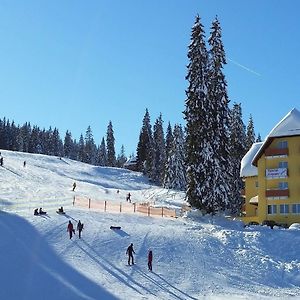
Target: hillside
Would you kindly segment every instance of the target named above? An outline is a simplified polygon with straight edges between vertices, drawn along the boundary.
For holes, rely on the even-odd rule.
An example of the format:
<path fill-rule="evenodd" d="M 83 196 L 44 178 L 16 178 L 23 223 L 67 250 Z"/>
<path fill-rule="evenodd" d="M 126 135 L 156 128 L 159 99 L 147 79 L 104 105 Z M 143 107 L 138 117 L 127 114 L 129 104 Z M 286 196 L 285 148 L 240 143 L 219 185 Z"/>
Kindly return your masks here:
<path fill-rule="evenodd" d="M 0 169 L 0 229 L 2 234 L 0 252 L 1 278 L 0 299 L 50 299 L 214 299 L 300 299 L 300 260 L 299 256 L 300 230 L 271 229 L 261 226 L 244 228 L 240 222 L 227 220 L 220 217 L 203 217 L 194 213 L 178 218 L 149 217 L 141 214 L 109 213 L 92 211 L 72 205 L 73 197 L 85 197 L 117 203 L 125 202 L 126 193 L 131 192 L 133 202 L 151 202 L 155 205 L 179 209 L 184 200 L 184 195 L 152 186 L 148 182 L 141 174 L 122 169 L 96 167 L 66 159 L 0 150 L 4 159 L 4 167 Z M 84 224 L 82 239 L 78 239 L 77 233 L 71 241 L 66 231 L 67 224 L 70 219 L 75 225 L 79 218 Z M 136 266 L 127 266 L 126 249 L 130 243 L 134 243 Z M 147 270 L 147 251 L 152 248 L 154 257 L 152 273 Z M 33 216 L 34 207 L 42 207 L 49 212 L 47 216 Z M 61 204 L 66 209 L 66 215 L 58 215 L 55 211 Z M 114 231 L 109 229 L 111 225 L 120 225 L 122 230 Z M 77 184 L 75 192 L 71 191 L 74 180 Z M 26 160 L 26 167 L 22 166 Z"/>

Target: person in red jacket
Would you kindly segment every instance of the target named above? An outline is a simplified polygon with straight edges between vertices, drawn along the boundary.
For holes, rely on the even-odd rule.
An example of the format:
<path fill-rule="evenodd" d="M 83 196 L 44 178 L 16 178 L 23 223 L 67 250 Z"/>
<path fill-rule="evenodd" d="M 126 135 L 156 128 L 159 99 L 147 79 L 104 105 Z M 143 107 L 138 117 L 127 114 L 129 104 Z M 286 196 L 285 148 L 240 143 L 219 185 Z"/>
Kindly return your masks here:
<path fill-rule="evenodd" d="M 69 232 L 70 239 L 72 239 L 73 234 L 75 230 L 74 231 L 73 225 L 71 221 L 69 221 L 69 223 L 67 227 L 67 231 Z"/>
<path fill-rule="evenodd" d="M 152 265 L 153 255 L 152 250 L 149 250 L 148 255 L 148 267 L 149 271 L 152 271 Z"/>

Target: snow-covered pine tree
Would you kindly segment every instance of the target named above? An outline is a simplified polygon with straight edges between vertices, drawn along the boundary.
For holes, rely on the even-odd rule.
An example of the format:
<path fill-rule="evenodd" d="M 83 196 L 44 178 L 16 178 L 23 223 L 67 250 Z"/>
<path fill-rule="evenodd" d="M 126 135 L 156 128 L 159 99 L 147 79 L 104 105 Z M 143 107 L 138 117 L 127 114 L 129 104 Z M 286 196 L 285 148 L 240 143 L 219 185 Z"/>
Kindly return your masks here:
<path fill-rule="evenodd" d="M 180 125 L 175 124 L 174 128 L 173 139 L 170 151 L 169 152 L 169 156 L 166 165 L 166 169 L 164 181 L 164 187 L 170 189 L 180 190 L 184 191 L 186 188 L 186 176 L 184 148 L 184 136 L 182 128 Z"/>
<path fill-rule="evenodd" d="M 105 141 L 104 137 L 103 137 L 100 144 L 98 151 L 98 163 L 96 163 L 100 166 L 107 166 L 107 154 Z"/>
<path fill-rule="evenodd" d="M 151 178 L 153 182 L 159 185 L 162 185 L 163 183 L 165 173 L 166 155 L 166 146 L 164 134 L 163 125 L 162 114 L 160 114 L 155 123 L 153 127 L 153 137 L 154 159 L 154 163 L 153 168 L 151 174 Z"/>
<path fill-rule="evenodd" d="M 255 141 L 255 135 L 254 124 L 253 119 L 251 113 L 250 115 L 246 130 L 246 150 L 248 151 L 251 147 Z"/>
<path fill-rule="evenodd" d="M 67 129 L 64 140 L 64 157 L 71 158 L 71 154 L 73 150 L 73 143 L 72 136 L 71 131 L 70 133 Z"/>
<path fill-rule="evenodd" d="M 141 171 L 149 177 L 151 176 L 151 172 L 153 168 L 153 156 L 154 158 L 153 141 L 152 130 L 150 120 L 150 116 L 147 108 L 144 116 L 143 121 L 143 122 L 139 137 L 139 141 L 137 147 L 137 158 L 138 170 Z"/>
<path fill-rule="evenodd" d="M 116 166 L 120 168 L 123 168 L 124 165 L 127 160 L 126 154 L 125 153 L 125 149 L 124 145 L 122 145 L 120 151 L 120 153 L 118 154 Z"/>
<path fill-rule="evenodd" d="M 242 111 L 241 104 L 234 103 L 230 116 L 230 155 L 232 180 L 231 183 L 231 194 L 229 207 L 232 214 L 237 215 L 240 213 L 241 208 L 243 201 L 242 197 L 240 192 L 243 186 L 242 180 L 240 176 L 240 171 L 241 161 L 244 156 L 246 152 L 246 132 L 245 125 L 242 119 Z"/>
<path fill-rule="evenodd" d="M 168 159 L 169 155 L 173 145 L 173 135 L 172 128 L 170 122 L 168 122 L 168 125 L 166 133 L 166 154 L 167 158 L 165 159 Z"/>
<path fill-rule="evenodd" d="M 228 105 L 229 101 L 227 93 L 227 85 L 223 71 L 223 65 L 226 64 L 225 53 L 221 37 L 221 28 L 217 17 L 212 23 L 211 32 L 208 41 L 210 48 L 209 52 L 210 60 L 209 74 L 208 95 L 209 100 L 212 105 L 212 110 L 209 111 L 213 132 L 213 136 L 211 136 L 213 143 L 212 145 L 214 154 L 211 158 L 210 174 L 209 185 L 213 195 L 207 197 L 204 201 L 207 211 L 213 213 L 224 210 L 228 207 L 230 199 L 230 188 L 231 176 L 230 172 L 231 168 L 231 162 L 229 158 L 230 149 L 229 138 L 229 109 Z"/>
<path fill-rule="evenodd" d="M 208 174 L 207 170 L 211 167 L 210 162 L 213 152 L 212 144 L 213 134 L 209 117 L 211 108 L 207 97 L 208 69 L 208 55 L 205 43 L 205 38 L 203 26 L 200 21 L 200 18 L 197 14 L 191 35 L 191 42 L 188 48 L 188 55 L 189 63 L 187 67 L 187 74 L 186 78 L 189 83 L 186 95 L 184 117 L 186 121 L 186 179 L 187 183 L 186 196 L 187 201 L 194 207 L 205 210 L 208 200 L 208 196 L 212 194 L 211 184 L 208 179 L 213 180 L 212 178 L 208 178 Z"/>
<path fill-rule="evenodd" d="M 96 162 L 96 147 L 93 136 L 92 130 L 90 125 L 89 125 L 86 131 L 85 138 L 85 162 L 91 164 L 95 164 Z"/>
<path fill-rule="evenodd" d="M 85 145 L 83 135 L 81 134 L 79 139 L 78 146 L 78 161 L 83 162 L 84 162 L 85 158 Z"/>
<path fill-rule="evenodd" d="M 258 133 L 258 135 L 256 139 L 256 142 L 262 142 L 262 139 L 260 133 Z"/>
<path fill-rule="evenodd" d="M 110 120 L 107 129 L 106 141 L 107 149 L 107 166 L 108 166 L 112 167 L 116 165 L 115 145 L 115 140 L 114 135 L 113 126 L 111 121 Z"/>

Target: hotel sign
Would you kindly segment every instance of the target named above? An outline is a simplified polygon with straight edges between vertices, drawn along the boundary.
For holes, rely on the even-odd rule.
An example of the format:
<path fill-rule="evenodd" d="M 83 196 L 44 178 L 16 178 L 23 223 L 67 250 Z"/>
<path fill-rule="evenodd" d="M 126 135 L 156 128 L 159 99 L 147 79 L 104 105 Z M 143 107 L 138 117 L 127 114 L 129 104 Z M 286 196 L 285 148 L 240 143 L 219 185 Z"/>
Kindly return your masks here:
<path fill-rule="evenodd" d="M 278 168 L 276 169 L 266 169 L 266 177 L 269 178 L 286 178 L 287 176 L 287 168 Z"/>

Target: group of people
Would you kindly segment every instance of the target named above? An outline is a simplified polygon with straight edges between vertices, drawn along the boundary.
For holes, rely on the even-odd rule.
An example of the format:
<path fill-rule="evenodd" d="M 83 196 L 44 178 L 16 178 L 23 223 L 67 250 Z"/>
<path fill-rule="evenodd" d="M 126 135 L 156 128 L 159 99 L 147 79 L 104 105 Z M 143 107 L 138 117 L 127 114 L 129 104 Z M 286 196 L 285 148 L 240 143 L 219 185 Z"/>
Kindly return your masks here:
<path fill-rule="evenodd" d="M 67 228 L 67 232 L 69 232 L 69 238 L 72 239 L 73 235 L 74 233 L 75 235 L 75 230 L 73 225 L 71 221 L 69 219 L 69 222 Z M 77 230 L 79 235 L 79 239 L 81 239 L 81 233 L 83 229 L 83 222 L 82 224 L 80 220 L 79 220 L 77 224 Z"/>
<path fill-rule="evenodd" d="M 42 208 L 38 208 L 40 209 L 37 208 L 35 209 L 34 210 L 34 215 L 43 215 L 47 214 L 47 212 L 42 210 Z"/>
<path fill-rule="evenodd" d="M 131 243 L 128 247 L 126 251 L 126 253 L 128 256 L 128 265 L 134 265 L 134 261 L 133 252 L 135 255 L 135 252 L 133 248 L 133 243 Z M 153 258 L 153 254 L 151 249 L 149 249 L 148 254 L 148 270 L 151 271 L 152 271 L 152 264 Z"/>

